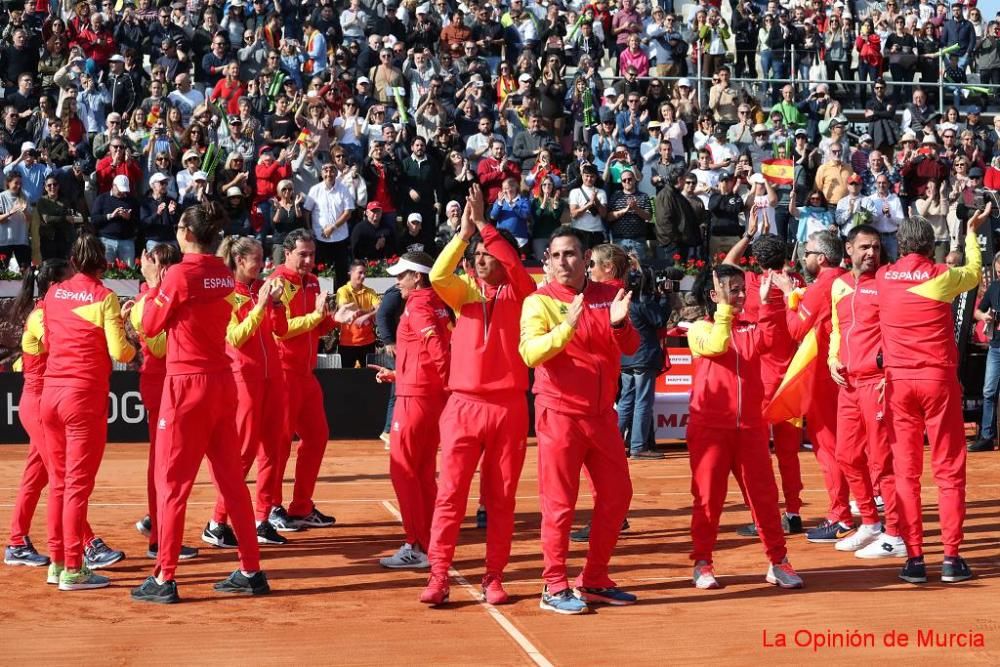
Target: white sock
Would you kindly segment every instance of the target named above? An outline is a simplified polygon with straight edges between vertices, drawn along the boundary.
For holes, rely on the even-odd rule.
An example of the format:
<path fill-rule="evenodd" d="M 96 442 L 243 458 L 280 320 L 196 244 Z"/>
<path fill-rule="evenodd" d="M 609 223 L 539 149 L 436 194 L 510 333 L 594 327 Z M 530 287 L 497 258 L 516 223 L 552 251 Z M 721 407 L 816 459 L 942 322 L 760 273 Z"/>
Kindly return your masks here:
<path fill-rule="evenodd" d="M 800 516 L 798 513 L 794 513 L 786 512 L 785 515 L 789 518 L 796 518 Z"/>
<path fill-rule="evenodd" d="M 863 524 L 861 528 L 870 533 L 873 534 L 881 533 L 882 529 L 882 526 L 881 522 L 877 522 L 873 524 Z"/>
<path fill-rule="evenodd" d="M 209 528 L 213 530 L 218 528 L 220 524 L 217 522 L 213 520 L 212 519 L 209 523 Z"/>
<path fill-rule="evenodd" d="M 255 523 L 256 527 L 260 527 L 262 525 L 263 521 L 259 520 L 258 519 Z"/>

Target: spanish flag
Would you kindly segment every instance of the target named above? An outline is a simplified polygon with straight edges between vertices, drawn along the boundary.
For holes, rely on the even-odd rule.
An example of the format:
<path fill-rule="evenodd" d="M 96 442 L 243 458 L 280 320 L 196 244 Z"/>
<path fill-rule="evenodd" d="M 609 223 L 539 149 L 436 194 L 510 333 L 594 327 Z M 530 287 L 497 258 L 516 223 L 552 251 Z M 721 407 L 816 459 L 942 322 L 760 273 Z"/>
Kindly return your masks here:
<path fill-rule="evenodd" d="M 792 160 L 788 159 L 770 158 L 761 161 L 761 172 L 765 179 L 774 185 L 789 185 L 793 183 L 794 173 L 794 168 Z"/>
<path fill-rule="evenodd" d="M 818 363 L 818 343 L 816 331 L 812 329 L 804 338 L 792 360 L 781 383 L 769 404 L 765 407 L 764 414 L 770 423 L 774 424 L 801 419 L 808 408 L 808 403 L 814 388 L 815 375 Z"/>

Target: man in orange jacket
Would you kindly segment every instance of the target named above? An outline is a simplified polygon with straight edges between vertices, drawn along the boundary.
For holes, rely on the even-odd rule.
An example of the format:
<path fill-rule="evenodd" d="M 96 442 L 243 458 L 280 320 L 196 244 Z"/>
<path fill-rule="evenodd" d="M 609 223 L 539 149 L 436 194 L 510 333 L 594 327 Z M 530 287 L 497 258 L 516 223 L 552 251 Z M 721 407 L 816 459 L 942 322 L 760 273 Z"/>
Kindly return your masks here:
<path fill-rule="evenodd" d="M 932 226 L 923 219 L 905 219 L 897 231 L 900 260 L 879 270 L 877 276 L 886 383 L 886 415 L 896 483 L 896 501 L 902 535 L 909 557 L 899 576 L 906 582 L 921 583 L 928 581 L 924 561 L 921 492 L 925 431 L 931 448 L 931 462 L 938 491 L 940 520 L 944 557 L 941 573 L 941 582 L 952 583 L 968 580 L 974 575 L 960 554 L 965 514 L 966 456 L 962 398 L 957 372 L 958 359 L 951 302 L 956 296 L 977 286 L 981 279 L 982 258 L 976 228 L 989 217 L 991 205 L 969 218 L 965 244 L 966 265 L 954 268 L 932 262 L 935 235 Z"/>
<path fill-rule="evenodd" d="M 435 292 L 458 314 L 452 345 L 452 371 L 448 382 L 451 393 L 441 421 L 442 442 L 440 473 L 428 554 L 433 572 L 420 601 L 434 606 L 448 599 L 448 571 L 451 566 L 460 525 L 466 509 L 471 481 L 481 458 L 481 490 L 489 515 L 486 542 L 486 571 L 482 584 L 484 598 L 493 605 L 509 600 L 502 586 L 502 573 L 509 560 L 514 524 L 515 496 L 524 461 L 528 424 L 527 394 L 528 372 L 517 350 L 522 301 L 537 287 L 523 266 L 514 243 L 483 218 L 483 195 L 478 185 L 473 185 L 463 214 L 461 230 L 444 249 L 429 275 Z M 460 261 L 471 249 L 474 253 L 474 273 L 461 277 L 454 273 Z"/>
<path fill-rule="evenodd" d="M 631 296 L 607 283 L 593 283 L 586 276 L 591 254 L 577 231 L 564 226 L 553 233 L 549 245 L 549 265 L 554 280 L 524 300 L 519 351 L 527 366 L 536 369 L 534 385 L 539 464 L 539 486 L 545 585 L 540 604 L 542 609 L 564 614 L 587 613 L 587 601 L 626 606 L 635 602 L 637 597 L 618 588 L 608 575 L 608 565 L 633 493 L 614 406 L 622 354 L 634 354 L 640 339 L 627 314 Z M 569 586 L 566 569 L 569 532 L 578 495 L 581 466 L 586 470 L 595 500 L 586 565 L 574 583 L 576 596 Z"/>

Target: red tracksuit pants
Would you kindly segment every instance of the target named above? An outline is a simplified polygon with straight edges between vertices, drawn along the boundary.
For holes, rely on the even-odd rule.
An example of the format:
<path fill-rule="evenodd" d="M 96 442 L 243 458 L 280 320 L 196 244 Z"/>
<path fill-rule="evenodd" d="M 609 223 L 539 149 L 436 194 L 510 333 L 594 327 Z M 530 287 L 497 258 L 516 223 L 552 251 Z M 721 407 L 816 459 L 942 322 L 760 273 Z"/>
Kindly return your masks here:
<path fill-rule="evenodd" d="M 883 416 L 883 406 L 879 399 L 878 381 L 857 386 L 853 383 L 840 389 L 838 403 L 838 414 L 836 459 L 849 484 L 850 490 L 857 502 L 864 524 L 876 524 L 879 520 L 878 512 L 874 501 L 875 489 L 880 488 L 884 503 L 886 533 L 893 536 L 898 536 L 896 499 L 892 457 Z"/>
<path fill-rule="evenodd" d="M 439 420 L 448 396 L 442 392 L 429 395 L 413 396 L 397 396 L 394 409 L 391 438 L 389 472 L 399 505 L 406 543 L 419 546 L 426 551 L 430 547 L 431 526 L 437 489 L 436 476 L 437 453 L 440 442 Z"/>
<path fill-rule="evenodd" d="M 886 387 L 886 416 L 892 453 L 899 527 L 910 557 L 923 556 L 923 535 L 921 493 L 921 480 L 925 429 L 929 440 L 934 481 L 938 488 L 938 502 L 944 556 L 957 556 L 963 537 L 963 526 L 966 510 L 966 453 L 961 388 L 953 373 L 946 379 L 888 379 Z"/>
<path fill-rule="evenodd" d="M 440 470 L 428 554 L 433 574 L 446 576 L 452 563 L 461 522 L 466 513 L 472 479 L 478 463 L 482 459 L 480 478 L 480 502 L 485 503 L 488 517 L 486 541 L 486 573 L 500 575 L 508 564 L 514 527 L 515 497 L 524 462 L 528 427 L 528 413 L 526 397 L 522 394 L 503 399 L 492 396 L 487 400 L 452 393 L 441 417 L 440 426 L 442 435 Z"/>
<path fill-rule="evenodd" d="M 780 517 L 777 489 L 768 447 L 768 433 L 766 427 L 752 429 L 718 428 L 690 425 L 687 432 L 687 441 L 692 478 L 691 489 L 693 500 L 691 530 L 693 548 L 690 560 L 712 562 L 714 547 L 718 537 L 720 517 L 728 491 L 728 481 L 730 473 L 740 480 L 770 563 L 779 563 L 786 557 L 786 545 Z"/>
<path fill-rule="evenodd" d="M 147 487 L 148 509 L 151 525 L 149 539 L 151 545 L 155 543 L 158 534 L 157 503 L 155 479 L 156 459 L 156 436 L 165 378 L 165 374 L 142 372 L 139 378 L 139 390 L 147 415 L 149 439 L 149 449 L 147 465 Z"/>
<path fill-rule="evenodd" d="M 839 387 L 831 381 L 827 383 L 817 383 L 811 406 L 805 416 L 807 432 L 824 479 L 824 485 L 828 494 L 829 501 L 827 519 L 832 522 L 840 521 L 850 525 L 853 521 L 850 506 L 850 490 L 847 480 L 836 459 L 837 437 L 837 398 Z"/>
<path fill-rule="evenodd" d="M 771 436 L 780 474 L 782 491 L 786 513 L 800 514 L 802 505 L 801 494 L 803 487 L 799 457 L 802 441 L 802 428 L 786 421 L 771 426 Z M 780 376 L 769 380 L 765 384 L 765 405 L 770 401 L 784 377 Z"/>
<path fill-rule="evenodd" d="M 538 442 L 539 495 L 542 515 L 541 532 L 544 561 L 543 578 L 550 593 L 556 593 L 569 587 L 566 562 L 570 532 L 579 491 L 580 471 L 583 467 L 590 483 L 594 506 L 591 523 L 589 547 L 585 567 L 575 581 L 574 586 L 602 588 L 615 586 L 608 573 L 608 566 L 632 497 L 632 487 L 622 438 L 617 426 L 617 413 L 609 409 L 606 414 L 595 416 L 562 413 L 546 407 L 537 407 L 535 428 Z M 485 501 L 492 501 L 487 491 Z"/>
<path fill-rule="evenodd" d="M 249 493 L 240 472 L 240 452 L 235 420 L 235 383 L 230 372 L 168 376 L 164 387 L 156 440 L 156 490 L 159 522 L 157 542 L 159 546 L 158 560 L 154 573 L 161 575 L 163 580 L 173 580 L 181 547 L 188 498 L 202 461 L 207 455 L 214 482 L 222 495 L 232 518 L 232 527 L 237 537 L 241 568 L 246 571 L 259 571 L 259 550 Z"/>
<path fill-rule="evenodd" d="M 290 516 L 299 517 L 308 515 L 314 508 L 312 499 L 329 436 L 329 430 L 324 406 L 322 389 L 316 377 L 312 372 L 301 374 L 285 370 L 287 400 L 287 431 L 280 444 L 275 481 L 276 488 L 273 492 L 275 506 L 283 503 L 281 483 L 290 453 L 292 435 L 298 434 L 300 441 L 297 449 L 295 478 L 292 501 L 287 510 Z"/>
<path fill-rule="evenodd" d="M 286 394 L 283 378 L 243 377 L 236 375 L 237 396 L 236 415 L 237 433 L 241 446 L 241 459 L 243 475 L 245 480 L 256 459 L 257 465 L 255 518 L 259 521 L 266 521 L 275 502 L 274 490 L 281 487 L 282 480 L 277 475 L 278 452 L 288 432 L 285 417 Z M 227 514 L 224 501 L 220 494 L 217 498 L 213 520 L 219 523 L 227 523 Z"/>
<path fill-rule="evenodd" d="M 107 422 L 107 389 L 95 391 L 94 387 L 79 388 L 46 385 L 42 391 L 41 414 L 44 435 L 41 439 L 44 458 L 50 486 L 47 517 L 49 554 L 53 563 L 62 564 L 69 569 L 79 569 L 83 562 L 88 504 L 106 444 Z"/>
<path fill-rule="evenodd" d="M 18 413 L 22 425 L 29 437 L 30 444 L 20 484 L 12 513 L 9 545 L 16 546 L 24 545 L 25 539 L 30 533 L 31 523 L 42 491 L 48 483 L 48 478 L 43 457 L 43 431 L 41 421 L 41 392 L 23 391 L 19 402 Z M 95 537 L 89 524 L 85 520 L 82 538 L 85 546 Z"/>

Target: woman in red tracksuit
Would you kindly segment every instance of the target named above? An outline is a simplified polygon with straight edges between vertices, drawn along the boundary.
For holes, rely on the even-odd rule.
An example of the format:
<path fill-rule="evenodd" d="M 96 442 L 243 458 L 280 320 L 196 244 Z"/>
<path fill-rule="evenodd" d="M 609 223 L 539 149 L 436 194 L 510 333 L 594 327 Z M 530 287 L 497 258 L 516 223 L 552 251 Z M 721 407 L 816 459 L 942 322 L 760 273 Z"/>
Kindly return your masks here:
<path fill-rule="evenodd" d="M 396 382 L 396 403 L 394 409 L 390 450 L 390 475 L 399 505 L 407 541 L 394 555 L 380 560 L 380 566 L 396 569 L 429 567 L 427 552 L 430 542 L 431 526 L 437 490 L 436 475 L 437 452 L 440 441 L 439 420 L 448 396 L 446 389 L 449 369 L 449 346 L 451 335 L 451 311 L 431 287 L 429 277 L 434 259 L 422 251 L 406 253 L 388 271 L 395 276 L 405 305 L 396 334 L 396 368 L 394 372 L 377 366 L 378 380 Z"/>
<path fill-rule="evenodd" d="M 777 488 L 768 450 L 768 430 L 762 414 L 763 392 L 760 370 L 760 357 L 788 336 L 783 305 L 770 295 L 772 280 L 784 279 L 773 273 L 761 281 L 758 322 L 747 322 L 740 317 L 746 296 L 745 276 L 739 268 L 724 263 L 702 277 L 694 290 L 711 314 L 708 319 L 695 323 L 688 332 L 688 340 L 694 360 L 694 374 L 687 439 L 692 477 L 692 552 L 694 585 L 702 590 L 718 588 L 712 558 L 730 473 L 737 475 L 741 480 L 770 563 L 766 581 L 784 588 L 799 588 L 803 582 L 789 563 L 779 512 Z"/>
<path fill-rule="evenodd" d="M 95 235 L 83 235 L 73 244 L 71 262 L 76 274 L 47 293 L 43 302 L 44 341 L 49 352 L 42 391 L 43 456 L 50 482 L 48 525 L 50 555 L 49 582 L 58 583 L 59 590 L 68 591 L 106 587 L 111 583 L 108 578 L 91 573 L 83 559 L 87 506 L 106 443 L 108 394 L 113 359 L 124 362 L 131 360 L 136 351 L 126 340 L 117 296 L 103 285 L 100 278 L 107 265 L 104 246 Z"/>
<path fill-rule="evenodd" d="M 175 234 L 184 258 L 167 272 L 154 298 L 145 304 L 140 334 L 151 338 L 165 331 L 167 335 L 166 376 L 156 436 L 156 484 L 159 552 L 153 575 L 132 591 L 133 600 L 171 604 L 178 601 L 175 572 L 180 550 L 187 501 L 203 458 L 207 455 L 216 486 L 223 495 L 239 544 L 240 568 L 214 587 L 218 592 L 254 595 L 270 592 L 266 576 L 260 570 L 259 553 L 250 498 L 242 476 L 234 397 L 237 391 L 226 352 L 226 334 L 236 304 L 235 283 L 232 273 L 213 252 L 225 223 L 225 214 L 215 202 L 187 208 L 180 220 Z"/>
<path fill-rule="evenodd" d="M 268 521 L 270 511 L 274 503 L 274 489 L 283 482 L 277 475 L 277 452 L 286 431 L 285 404 L 287 399 L 279 355 L 274 336 L 284 336 L 288 328 L 285 310 L 281 297 L 285 283 L 279 276 L 264 282 L 259 279 L 263 263 L 263 248 L 258 241 L 245 237 L 226 237 L 217 253 L 234 273 L 236 281 L 236 307 L 227 331 L 227 350 L 236 382 L 237 397 L 236 416 L 237 430 L 241 446 L 242 468 L 245 479 L 256 458 L 258 469 L 256 484 L 256 506 L 257 542 L 263 544 L 283 544 L 287 542 Z M 236 539 L 226 522 L 227 514 L 223 498 L 218 496 L 213 519 L 203 533 L 202 540 L 220 547 L 236 547 Z"/>
<path fill-rule="evenodd" d="M 150 446 L 147 464 L 147 486 L 148 514 L 136 524 L 136 529 L 150 540 L 147 557 L 156 558 L 158 550 L 156 542 L 157 531 L 155 477 L 155 445 L 159 412 L 166 371 L 165 357 L 166 351 L 166 336 L 162 333 L 151 340 L 138 335 L 143 362 L 140 368 L 139 391 L 146 411 Z M 172 245 L 161 243 L 141 255 L 141 270 L 145 280 L 140 289 L 140 295 L 133 304 L 126 304 L 123 312 L 135 331 L 140 331 L 146 299 L 155 293 L 167 269 L 181 260 L 180 251 Z M 180 559 L 189 559 L 198 555 L 198 549 L 182 545 Z"/>

